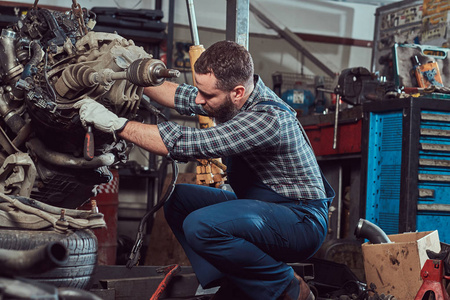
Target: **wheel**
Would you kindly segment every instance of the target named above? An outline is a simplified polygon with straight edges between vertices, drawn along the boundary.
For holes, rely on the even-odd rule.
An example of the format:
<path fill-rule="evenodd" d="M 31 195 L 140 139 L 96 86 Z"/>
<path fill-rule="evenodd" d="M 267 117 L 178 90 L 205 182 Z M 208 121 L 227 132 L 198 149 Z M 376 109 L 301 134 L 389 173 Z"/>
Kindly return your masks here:
<path fill-rule="evenodd" d="M 30 230 L 0 229 L 0 248 L 15 250 L 30 250 L 53 241 L 59 241 L 67 248 L 69 255 L 68 261 L 62 266 L 37 275 L 26 276 L 27 278 L 34 279 L 40 282 L 51 284 L 57 287 L 70 287 L 84 289 L 88 289 L 90 284 L 91 278 L 97 263 L 97 254 L 98 246 L 97 239 L 93 232 L 87 229 L 83 230 L 68 231 L 67 233 L 61 233 L 54 231 L 36 231 Z"/>

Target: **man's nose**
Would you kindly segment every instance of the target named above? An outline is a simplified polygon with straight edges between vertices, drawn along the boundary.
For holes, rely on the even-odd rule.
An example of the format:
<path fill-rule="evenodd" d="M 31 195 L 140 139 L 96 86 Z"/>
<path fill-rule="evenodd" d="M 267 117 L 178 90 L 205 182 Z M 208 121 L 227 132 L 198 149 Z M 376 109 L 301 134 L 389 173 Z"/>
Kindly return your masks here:
<path fill-rule="evenodd" d="M 207 102 L 199 95 L 198 94 L 196 98 L 195 99 L 195 103 L 197 104 L 201 104 L 199 105 L 204 104 Z"/>

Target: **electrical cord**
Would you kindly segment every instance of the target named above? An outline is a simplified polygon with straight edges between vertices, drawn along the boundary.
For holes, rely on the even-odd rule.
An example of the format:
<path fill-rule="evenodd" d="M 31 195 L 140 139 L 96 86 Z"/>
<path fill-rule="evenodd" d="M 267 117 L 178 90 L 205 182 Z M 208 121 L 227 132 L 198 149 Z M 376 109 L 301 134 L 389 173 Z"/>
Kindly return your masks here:
<path fill-rule="evenodd" d="M 148 220 L 148 218 L 161 208 L 167 200 L 173 193 L 178 176 L 178 171 L 179 173 L 177 161 L 172 160 L 172 178 L 171 183 L 166 192 L 163 198 L 159 201 L 148 211 L 146 213 L 142 218 L 139 225 L 137 234 L 134 245 L 130 253 L 129 258 L 125 266 L 130 269 L 135 266 L 139 263 L 140 255 L 140 250 L 143 244 L 145 226 Z"/>

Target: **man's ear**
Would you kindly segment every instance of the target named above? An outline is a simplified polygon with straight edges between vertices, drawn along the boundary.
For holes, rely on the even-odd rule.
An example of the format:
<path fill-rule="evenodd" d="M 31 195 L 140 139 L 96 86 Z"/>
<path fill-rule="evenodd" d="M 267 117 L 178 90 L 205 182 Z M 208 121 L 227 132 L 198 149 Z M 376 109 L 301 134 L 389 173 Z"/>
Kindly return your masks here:
<path fill-rule="evenodd" d="M 244 86 L 240 85 L 239 85 L 235 87 L 232 92 L 233 97 L 231 98 L 237 102 L 243 99 L 246 93 L 246 90 Z"/>

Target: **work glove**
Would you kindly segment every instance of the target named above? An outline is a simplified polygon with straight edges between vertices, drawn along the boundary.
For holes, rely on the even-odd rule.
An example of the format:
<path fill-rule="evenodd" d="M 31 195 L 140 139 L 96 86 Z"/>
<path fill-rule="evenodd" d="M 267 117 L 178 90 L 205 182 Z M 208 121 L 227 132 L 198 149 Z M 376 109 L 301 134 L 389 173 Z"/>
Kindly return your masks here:
<path fill-rule="evenodd" d="M 121 131 L 125 126 L 128 121 L 128 119 L 121 117 L 119 117 L 101 104 L 90 98 L 85 99 L 81 100 L 74 104 L 74 108 L 80 109 L 79 110 L 80 119 L 83 125 L 86 129 L 89 125 L 93 125 L 97 129 L 104 132 L 114 134 Z"/>

